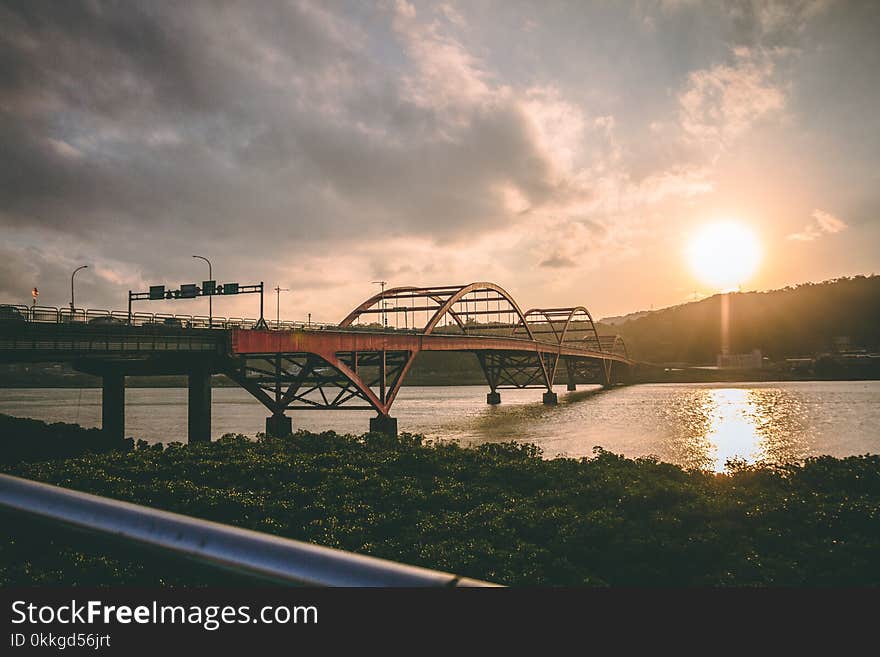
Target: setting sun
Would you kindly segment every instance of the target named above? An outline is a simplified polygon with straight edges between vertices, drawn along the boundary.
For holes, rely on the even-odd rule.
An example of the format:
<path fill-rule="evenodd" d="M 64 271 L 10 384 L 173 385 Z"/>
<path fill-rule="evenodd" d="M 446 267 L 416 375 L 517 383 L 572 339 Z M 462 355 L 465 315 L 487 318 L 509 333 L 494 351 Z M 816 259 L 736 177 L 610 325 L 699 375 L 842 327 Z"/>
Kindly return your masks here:
<path fill-rule="evenodd" d="M 731 222 L 719 222 L 703 226 L 693 235 L 688 244 L 687 255 L 691 267 L 695 275 L 703 282 L 719 291 L 729 291 L 737 288 L 754 273 L 761 259 L 761 248 L 757 238 L 751 229 L 742 224 Z"/>

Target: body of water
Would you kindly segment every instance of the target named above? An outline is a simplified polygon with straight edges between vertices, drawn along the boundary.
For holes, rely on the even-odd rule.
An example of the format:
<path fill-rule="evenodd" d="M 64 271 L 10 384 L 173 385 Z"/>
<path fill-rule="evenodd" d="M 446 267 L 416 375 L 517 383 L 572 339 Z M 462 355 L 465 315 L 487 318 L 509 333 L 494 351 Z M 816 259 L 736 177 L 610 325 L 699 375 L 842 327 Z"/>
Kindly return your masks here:
<path fill-rule="evenodd" d="M 604 390 L 595 386 L 573 393 L 559 392 L 559 406 L 543 406 L 540 390 L 503 390 L 500 407 L 485 404 L 486 387 L 404 387 L 392 409 L 401 430 L 468 444 L 514 440 L 536 443 L 547 457 L 591 455 L 595 445 L 631 457 L 650 456 L 685 466 L 722 470 L 727 459 L 778 462 L 796 461 L 812 455 L 844 456 L 880 452 L 880 381 L 844 382 L 775 382 L 724 384 L 646 384 Z M 0 413 L 49 421 L 71 422 L 86 426 L 101 426 L 101 389 L 43 389 L 0 389 Z M 187 391 L 173 388 L 131 388 L 126 391 L 126 435 L 154 442 L 186 441 Z M 213 391 L 213 437 L 231 432 L 251 435 L 263 430 L 268 411 L 241 388 L 218 388 Z M 331 429 L 341 433 L 362 433 L 367 429 L 370 413 L 361 411 L 292 411 L 293 427 L 318 432 Z"/>

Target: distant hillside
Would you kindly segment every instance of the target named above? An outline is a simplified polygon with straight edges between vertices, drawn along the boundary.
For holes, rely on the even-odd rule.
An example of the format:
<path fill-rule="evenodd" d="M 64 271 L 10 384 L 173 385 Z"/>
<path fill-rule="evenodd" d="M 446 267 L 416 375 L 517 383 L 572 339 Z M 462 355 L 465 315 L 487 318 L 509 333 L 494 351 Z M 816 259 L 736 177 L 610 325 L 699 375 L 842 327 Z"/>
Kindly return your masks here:
<path fill-rule="evenodd" d="M 615 326 L 644 317 L 655 311 L 638 311 L 636 312 L 620 316 L 615 316 L 607 317 L 597 320 L 597 322 L 607 325 Z"/>
<path fill-rule="evenodd" d="M 830 352 L 841 338 L 847 339 L 850 347 L 877 351 L 880 346 L 880 276 L 859 276 L 816 283 L 810 283 L 767 292 L 731 293 L 730 298 L 730 348 L 735 354 L 758 348 L 772 360 Z M 652 312 L 644 316 L 615 326 L 607 325 L 600 327 L 600 333 L 620 333 L 626 341 L 631 356 L 639 360 L 658 362 L 712 363 L 720 349 L 720 320 L 721 294 L 703 300 Z"/>

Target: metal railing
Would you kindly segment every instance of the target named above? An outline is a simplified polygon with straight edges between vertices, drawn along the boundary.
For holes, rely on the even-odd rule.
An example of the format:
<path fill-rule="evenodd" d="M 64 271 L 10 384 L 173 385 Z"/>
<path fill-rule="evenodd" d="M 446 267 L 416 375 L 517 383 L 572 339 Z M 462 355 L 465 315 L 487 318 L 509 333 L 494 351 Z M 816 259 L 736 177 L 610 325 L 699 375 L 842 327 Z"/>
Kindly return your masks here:
<path fill-rule="evenodd" d="M 148 547 L 155 548 L 208 565 L 281 584 L 321 586 L 371 587 L 437 587 L 496 586 L 487 582 L 275 536 L 72 490 L 0 473 L 0 508 Z"/>
<path fill-rule="evenodd" d="M 130 317 L 128 312 L 78 308 L 74 309 L 42 306 L 32 306 L 13 304 L 2 304 L 0 308 L 0 322 L 17 322 L 63 324 L 120 325 L 156 327 L 211 329 L 253 329 L 258 324 L 258 319 L 231 317 L 212 317 L 192 315 L 133 312 Z M 289 321 L 276 321 L 266 319 L 267 326 L 273 330 L 321 330 L 335 327 L 334 324 L 315 322 Z"/>

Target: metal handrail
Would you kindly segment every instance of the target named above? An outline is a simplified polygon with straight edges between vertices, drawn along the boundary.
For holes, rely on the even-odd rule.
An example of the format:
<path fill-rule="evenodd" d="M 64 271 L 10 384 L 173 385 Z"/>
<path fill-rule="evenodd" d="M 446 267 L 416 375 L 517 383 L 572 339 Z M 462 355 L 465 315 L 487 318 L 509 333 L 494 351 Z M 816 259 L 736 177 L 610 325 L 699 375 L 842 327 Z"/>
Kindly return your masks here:
<path fill-rule="evenodd" d="M 187 315 L 176 315 L 164 313 L 151 313 L 135 312 L 130 315 L 125 311 L 112 311 L 100 309 L 88 309 L 78 308 L 73 310 L 65 307 L 29 306 L 21 304 L 0 304 L 0 308 L 13 309 L 14 315 L 0 313 L 0 321 L 19 320 L 30 323 L 71 324 L 87 324 L 92 320 L 107 318 L 108 322 L 115 320 L 120 324 L 136 326 L 163 325 L 167 319 L 174 325 L 186 328 L 219 329 L 241 328 L 246 329 L 254 328 L 259 320 L 248 318 L 227 318 L 215 316 L 211 322 L 208 317 Z M 282 320 L 277 323 L 273 320 L 267 320 L 267 324 L 270 329 L 281 329 L 320 330 L 336 327 L 331 323 Z"/>
<path fill-rule="evenodd" d="M 104 535 L 164 550 L 214 566 L 285 584 L 320 586 L 370 587 L 436 587 L 497 586 L 487 582 L 285 538 L 134 504 L 4 474 L 0 474 L 0 507 Z"/>

